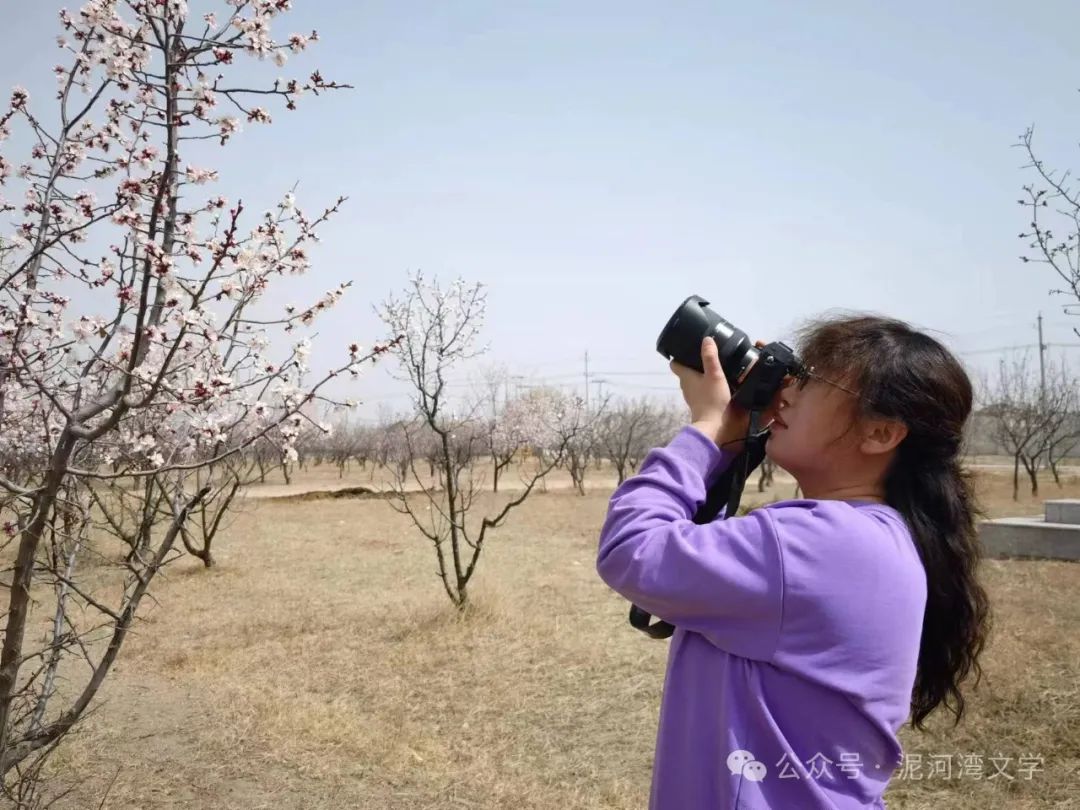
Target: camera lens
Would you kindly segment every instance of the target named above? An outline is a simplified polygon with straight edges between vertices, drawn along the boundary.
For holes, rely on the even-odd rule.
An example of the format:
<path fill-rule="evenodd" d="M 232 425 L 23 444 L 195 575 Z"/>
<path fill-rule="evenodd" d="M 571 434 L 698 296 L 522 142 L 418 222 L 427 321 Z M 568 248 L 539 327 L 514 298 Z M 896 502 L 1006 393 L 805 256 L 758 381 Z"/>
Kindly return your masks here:
<path fill-rule="evenodd" d="M 673 314 L 658 337 L 656 347 L 661 355 L 702 372 L 701 343 L 706 336 L 712 336 L 716 343 L 722 367 L 730 386 L 734 390 L 760 355 L 747 335 L 710 308 L 707 300 L 695 295 L 687 298 Z"/>

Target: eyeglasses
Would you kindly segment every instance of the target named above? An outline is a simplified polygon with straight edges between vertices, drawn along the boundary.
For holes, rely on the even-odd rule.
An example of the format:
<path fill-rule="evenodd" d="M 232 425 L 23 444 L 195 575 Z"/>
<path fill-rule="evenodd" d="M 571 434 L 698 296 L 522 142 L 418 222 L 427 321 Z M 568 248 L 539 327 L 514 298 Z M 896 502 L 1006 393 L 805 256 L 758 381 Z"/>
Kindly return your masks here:
<path fill-rule="evenodd" d="M 795 384 L 798 390 L 803 390 L 811 379 L 813 379 L 836 388 L 858 398 L 862 398 L 861 394 L 846 387 L 827 378 L 815 373 L 814 367 L 802 367 L 799 372 L 789 378 L 787 385 Z"/>

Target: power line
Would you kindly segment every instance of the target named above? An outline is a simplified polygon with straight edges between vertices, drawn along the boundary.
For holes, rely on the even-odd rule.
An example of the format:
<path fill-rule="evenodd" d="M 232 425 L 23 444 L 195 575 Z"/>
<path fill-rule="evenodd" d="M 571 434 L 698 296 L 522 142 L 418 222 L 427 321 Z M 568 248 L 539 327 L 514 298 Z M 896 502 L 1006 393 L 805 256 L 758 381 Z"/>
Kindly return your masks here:
<path fill-rule="evenodd" d="M 1039 348 L 1039 343 L 1031 343 L 1029 344 L 1022 344 L 977 350 L 962 351 L 956 353 L 964 356 L 969 355 L 999 353 L 1021 349 L 1035 349 Z M 1042 347 L 1051 347 L 1080 349 L 1080 344 L 1052 343 L 1044 343 Z"/>
<path fill-rule="evenodd" d="M 673 376 L 671 371 L 669 370 L 665 372 L 653 371 L 604 371 L 602 370 L 595 373 L 611 376 Z"/>
<path fill-rule="evenodd" d="M 999 347 L 977 350 L 961 351 L 956 353 L 965 356 L 973 355 L 1001 353 L 1014 350 L 1032 348 L 1036 348 L 1038 344 L 1018 344 L 1016 345 Z"/>

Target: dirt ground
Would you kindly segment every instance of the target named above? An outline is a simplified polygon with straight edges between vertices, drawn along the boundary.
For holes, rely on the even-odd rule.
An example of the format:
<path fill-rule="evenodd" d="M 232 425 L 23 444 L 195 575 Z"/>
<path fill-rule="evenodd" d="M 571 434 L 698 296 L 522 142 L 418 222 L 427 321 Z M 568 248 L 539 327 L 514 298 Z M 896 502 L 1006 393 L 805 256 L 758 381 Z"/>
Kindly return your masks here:
<path fill-rule="evenodd" d="M 376 498 L 248 498 L 217 545 L 215 569 L 188 558 L 167 568 L 89 718 L 52 760 L 56 784 L 75 787 L 57 808 L 109 808 L 165 808 L 422 810 L 426 808 L 632 810 L 645 807 L 667 645 L 633 631 L 626 622 L 627 604 L 600 582 L 594 570 L 596 540 L 611 490 L 609 475 L 591 470 L 590 493 L 583 497 L 556 483 L 531 497 L 490 540 L 471 589 L 475 607 L 464 616 L 455 615 L 438 581 L 433 550 L 387 502 Z M 967 691 L 969 713 L 955 730 L 939 715 L 928 732 L 901 731 L 906 753 L 923 756 L 922 772 L 894 780 L 885 796 L 890 808 L 1080 808 L 1080 564 L 990 560 L 984 570 L 996 619 L 979 689 Z M 1013 505 L 1006 474 L 980 470 L 980 494 L 991 515 L 1039 512 L 1042 502 L 1026 497 Z M 980 774 L 928 777 L 931 757 L 981 756 Z M 294 491 L 325 488 L 337 471 L 315 468 L 297 478 Z M 1080 497 L 1080 483 L 1071 477 L 1063 489 L 1047 486 L 1044 497 Z M 791 482 L 779 482 L 774 490 L 750 500 L 791 497 Z M 1021 775 L 1020 756 L 1040 757 L 1028 779 Z M 490 509 L 504 497 L 485 494 L 476 504 Z M 368 473 L 350 474 L 345 481 L 362 482 Z"/>

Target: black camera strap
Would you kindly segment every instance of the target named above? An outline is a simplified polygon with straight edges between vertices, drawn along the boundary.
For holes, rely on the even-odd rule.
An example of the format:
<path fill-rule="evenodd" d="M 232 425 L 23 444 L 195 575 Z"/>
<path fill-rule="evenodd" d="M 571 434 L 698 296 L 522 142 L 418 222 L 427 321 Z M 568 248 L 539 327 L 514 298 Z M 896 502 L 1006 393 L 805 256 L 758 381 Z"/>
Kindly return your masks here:
<path fill-rule="evenodd" d="M 743 449 L 707 491 L 706 499 L 693 518 L 694 523 L 701 525 L 709 523 L 718 517 L 723 508 L 723 520 L 737 513 L 746 481 L 750 473 L 760 465 L 765 455 L 765 445 L 770 431 L 758 431 L 762 411 L 751 410 L 748 432 Z M 662 619 L 651 625 L 652 615 L 636 605 L 631 605 L 629 616 L 630 625 L 656 639 L 670 638 L 674 631 L 674 626 Z"/>

